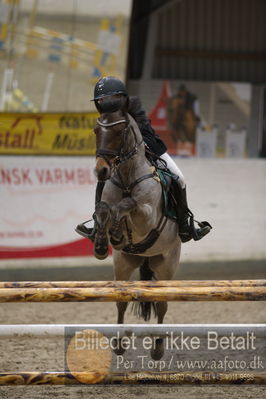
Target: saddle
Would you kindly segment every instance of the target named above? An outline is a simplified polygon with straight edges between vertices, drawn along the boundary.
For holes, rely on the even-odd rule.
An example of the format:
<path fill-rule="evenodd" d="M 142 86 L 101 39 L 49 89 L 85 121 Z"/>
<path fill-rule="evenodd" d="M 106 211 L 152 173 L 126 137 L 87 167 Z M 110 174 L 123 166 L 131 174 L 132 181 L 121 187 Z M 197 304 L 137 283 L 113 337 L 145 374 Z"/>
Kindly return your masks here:
<path fill-rule="evenodd" d="M 163 213 L 166 217 L 171 219 L 177 221 L 177 205 L 176 200 L 174 196 L 173 190 L 173 186 L 174 184 L 178 184 L 176 181 L 176 176 L 175 176 L 167 169 L 163 169 L 159 167 L 156 167 L 156 173 L 160 180 L 161 185 L 162 189 L 163 203 Z"/>
<path fill-rule="evenodd" d="M 145 153 L 147 159 L 155 169 L 155 174 L 161 183 L 163 200 L 163 213 L 166 217 L 177 221 L 178 217 L 177 216 L 177 209 L 178 205 L 175 196 L 174 192 L 177 191 L 173 186 L 178 184 L 177 179 L 178 181 L 178 176 L 174 175 L 167 167 L 165 161 L 161 159 L 158 155 L 151 151 L 149 147 L 146 144 L 146 155 Z"/>

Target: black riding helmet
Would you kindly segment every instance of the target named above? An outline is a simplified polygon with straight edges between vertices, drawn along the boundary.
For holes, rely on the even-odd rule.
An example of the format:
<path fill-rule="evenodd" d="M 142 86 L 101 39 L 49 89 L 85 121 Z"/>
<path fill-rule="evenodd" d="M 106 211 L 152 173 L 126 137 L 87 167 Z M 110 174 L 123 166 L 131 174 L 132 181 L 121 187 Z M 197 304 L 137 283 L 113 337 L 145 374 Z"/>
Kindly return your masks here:
<path fill-rule="evenodd" d="M 128 93 L 126 88 L 123 82 L 119 79 L 115 77 L 110 76 L 104 77 L 99 80 L 96 84 L 94 90 L 94 96 L 93 100 L 97 109 L 101 113 L 110 112 L 114 112 L 125 107 L 128 102 Z M 111 96 L 119 95 L 119 94 L 123 96 L 120 96 L 109 98 Z M 98 101 L 102 99 L 104 101 Z"/>
<path fill-rule="evenodd" d="M 101 98 L 112 95 L 117 94 L 122 94 L 128 97 L 128 93 L 126 88 L 123 82 L 119 79 L 115 77 L 109 76 L 100 79 L 96 84 L 94 90 L 94 101 Z"/>

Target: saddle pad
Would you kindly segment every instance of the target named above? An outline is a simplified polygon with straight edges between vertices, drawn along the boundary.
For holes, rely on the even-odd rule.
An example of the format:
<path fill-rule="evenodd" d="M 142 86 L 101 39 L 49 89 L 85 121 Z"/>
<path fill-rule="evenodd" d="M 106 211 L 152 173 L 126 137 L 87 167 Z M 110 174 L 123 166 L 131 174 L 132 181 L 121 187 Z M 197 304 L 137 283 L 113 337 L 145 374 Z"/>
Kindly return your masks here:
<path fill-rule="evenodd" d="M 174 201 L 173 200 L 171 187 L 172 183 L 172 173 L 168 170 L 166 169 L 156 168 L 156 172 L 160 180 L 162 188 L 163 200 L 163 211 L 165 216 L 176 221 L 177 219 L 176 209 L 176 205 Z"/>

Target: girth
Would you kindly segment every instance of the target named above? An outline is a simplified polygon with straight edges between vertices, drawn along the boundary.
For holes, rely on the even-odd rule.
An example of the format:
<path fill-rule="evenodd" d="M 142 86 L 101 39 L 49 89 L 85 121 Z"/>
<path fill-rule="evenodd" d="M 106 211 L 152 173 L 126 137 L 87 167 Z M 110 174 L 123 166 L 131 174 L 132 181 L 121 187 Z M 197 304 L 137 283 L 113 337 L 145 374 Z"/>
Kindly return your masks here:
<path fill-rule="evenodd" d="M 163 214 L 156 228 L 151 230 L 148 234 L 141 242 L 134 244 L 133 245 L 132 241 L 122 249 L 122 251 L 127 253 L 134 254 L 139 254 L 143 253 L 148 249 L 153 246 L 159 237 L 165 226 L 166 225 L 167 219 Z"/>

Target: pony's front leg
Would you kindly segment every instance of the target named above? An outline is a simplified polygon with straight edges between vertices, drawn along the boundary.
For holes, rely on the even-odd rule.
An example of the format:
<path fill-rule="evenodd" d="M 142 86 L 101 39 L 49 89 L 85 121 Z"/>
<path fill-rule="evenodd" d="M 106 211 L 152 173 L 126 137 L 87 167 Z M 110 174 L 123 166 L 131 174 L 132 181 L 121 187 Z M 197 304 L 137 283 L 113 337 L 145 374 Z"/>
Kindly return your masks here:
<path fill-rule="evenodd" d="M 136 208 L 136 202 L 133 198 L 129 197 L 124 197 L 116 206 L 112 207 L 112 223 L 110 231 L 110 241 L 113 247 L 118 250 L 122 249 L 125 245 L 125 238 L 123 234 L 122 221 L 123 218 Z"/>
<path fill-rule="evenodd" d="M 108 255 L 108 238 L 107 231 L 109 222 L 111 218 L 111 210 L 109 206 L 106 202 L 102 201 L 96 205 L 94 216 L 95 222 L 97 226 L 95 239 L 94 252 L 95 257 L 99 259 L 105 259 Z"/>

